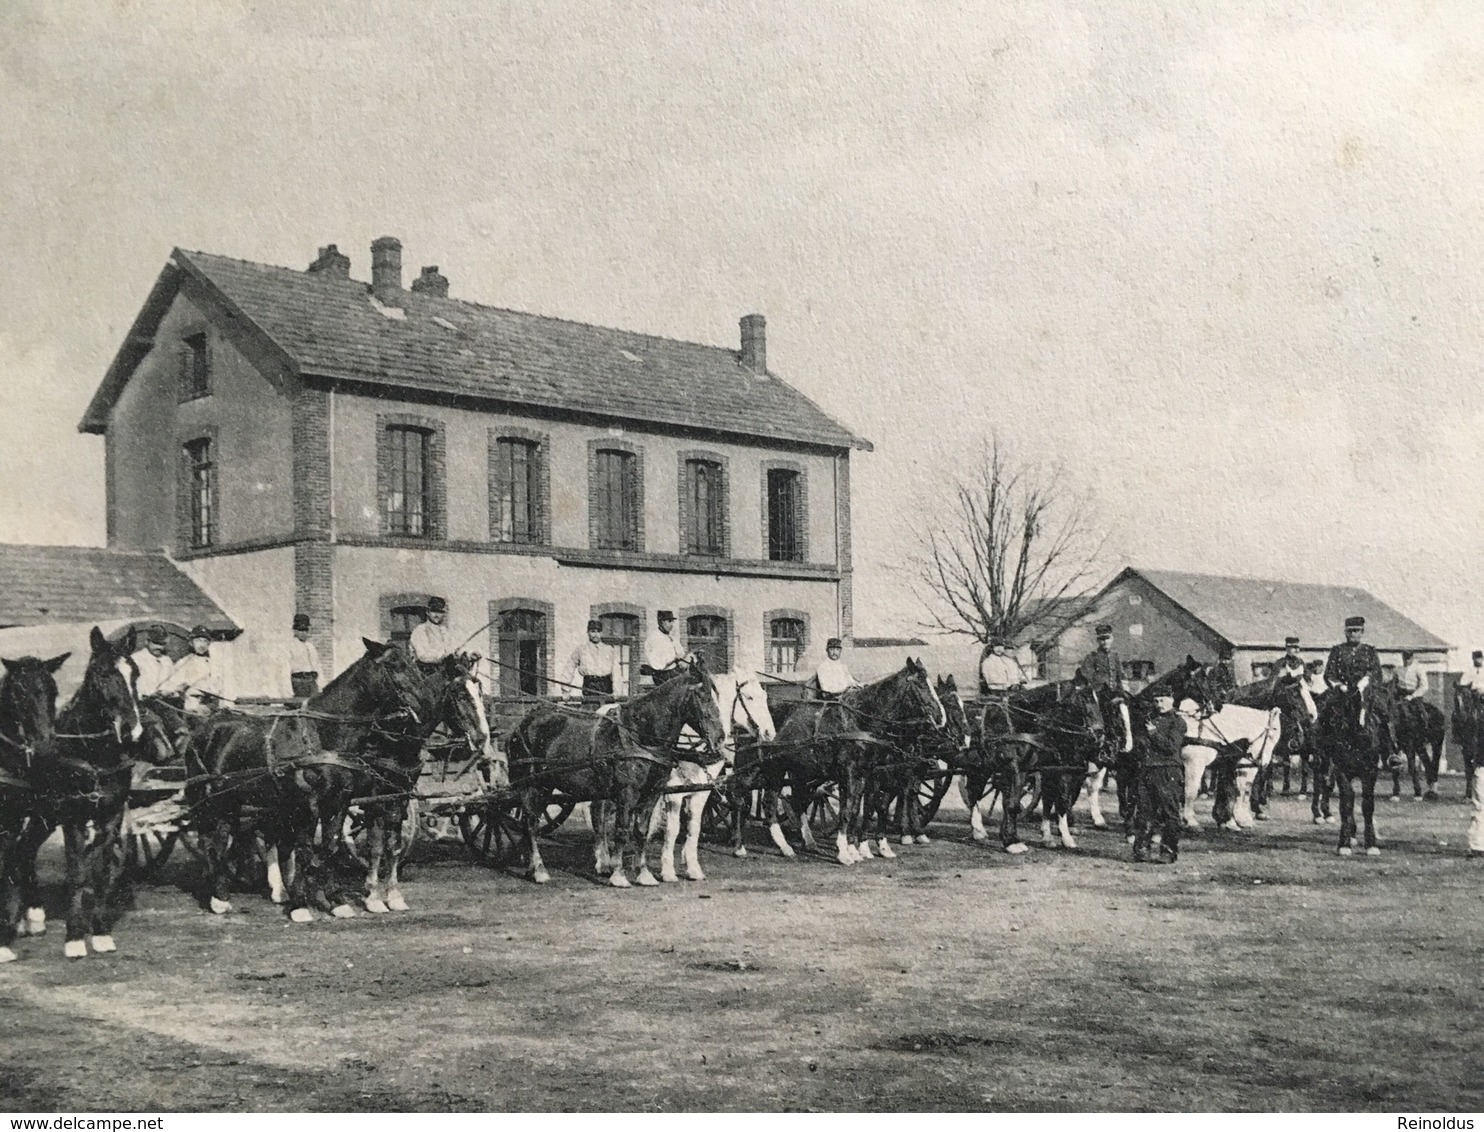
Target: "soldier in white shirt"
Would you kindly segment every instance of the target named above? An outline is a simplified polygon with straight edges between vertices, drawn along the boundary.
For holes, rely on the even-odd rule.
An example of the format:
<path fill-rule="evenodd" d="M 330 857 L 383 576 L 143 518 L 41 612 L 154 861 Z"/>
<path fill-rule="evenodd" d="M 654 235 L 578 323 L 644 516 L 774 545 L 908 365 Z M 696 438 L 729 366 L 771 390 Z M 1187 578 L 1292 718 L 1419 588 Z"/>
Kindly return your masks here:
<path fill-rule="evenodd" d="M 138 670 L 137 692 L 141 699 L 157 695 L 171 672 L 174 663 L 167 653 L 168 636 L 162 625 L 151 625 L 147 631 L 145 647 L 133 653 L 131 657 Z"/>
<path fill-rule="evenodd" d="M 219 707 L 230 703 L 225 694 L 223 675 L 210 652 L 210 631 L 204 626 L 196 626 L 191 633 L 191 651 L 176 662 L 160 691 L 164 694 L 181 694 L 185 711 L 194 715 L 206 715 Z"/>
<path fill-rule="evenodd" d="M 653 684 L 660 685 L 678 674 L 680 665 L 691 658 L 675 640 L 672 634 L 676 619 L 672 610 L 659 610 L 657 616 L 657 627 L 649 632 L 644 643 L 644 660 L 641 666 L 641 676 L 650 678 Z"/>
<path fill-rule="evenodd" d="M 426 608 L 426 620 L 412 630 L 408 641 L 415 659 L 424 664 L 432 664 L 440 662 L 447 656 L 458 650 L 462 642 L 446 624 L 447 610 L 446 600 L 440 596 L 429 596 Z"/>
<path fill-rule="evenodd" d="M 857 683 L 841 658 L 843 650 L 842 641 L 838 638 L 830 638 L 826 645 L 826 659 L 820 662 L 813 677 L 821 700 L 837 700 L 843 692 Z"/>
<path fill-rule="evenodd" d="M 1405 702 L 1421 699 L 1425 695 L 1427 688 L 1426 673 L 1416 662 L 1412 651 L 1403 651 L 1401 655 L 1403 666 L 1395 672 L 1394 680 L 1399 697 Z"/>
<path fill-rule="evenodd" d="M 991 637 L 990 650 L 984 657 L 980 667 L 981 681 L 987 693 L 1001 695 L 1016 687 L 1022 687 L 1030 682 L 1018 659 L 1007 652 L 1007 643 L 1002 637 Z"/>
<path fill-rule="evenodd" d="M 308 614 L 296 613 L 292 623 L 293 637 L 289 644 L 289 670 L 293 697 L 306 699 L 317 694 L 320 663 L 316 647 L 309 639 L 311 623 Z"/>
<path fill-rule="evenodd" d="M 1477 696 L 1484 697 L 1484 651 L 1476 650 L 1472 654 L 1472 661 L 1473 667 L 1462 675 L 1457 684 L 1457 688 L 1461 690 L 1468 690 Z"/>
<path fill-rule="evenodd" d="M 586 701 L 597 701 L 614 693 L 614 674 L 617 668 L 616 650 L 602 641 L 602 623 L 595 619 L 587 622 L 587 641 L 572 653 L 569 684 L 581 687 L 582 698 Z"/>

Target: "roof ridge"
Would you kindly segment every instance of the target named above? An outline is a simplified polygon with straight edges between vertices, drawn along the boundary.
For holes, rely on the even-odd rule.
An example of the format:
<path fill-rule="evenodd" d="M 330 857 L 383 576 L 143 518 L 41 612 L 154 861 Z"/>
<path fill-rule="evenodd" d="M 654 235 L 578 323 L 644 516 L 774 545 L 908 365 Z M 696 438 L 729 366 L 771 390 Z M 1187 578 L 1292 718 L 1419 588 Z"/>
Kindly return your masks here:
<path fill-rule="evenodd" d="M 158 557 L 173 562 L 166 551 L 162 549 L 151 550 L 139 548 L 118 548 L 106 546 L 71 544 L 41 544 L 0 541 L 0 552 L 7 550 L 60 550 L 69 552 L 88 551 L 95 551 L 117 556 Z"/>
<path fill-rule="evenodd" d="M 1132 566 L 1128 568 L 1141 574 L 1150 573 L 1225 581 L 1239 581 L 1281 586 L 1301 586 L 1331 589 L 1343 589 L 1373 597 L 1371 591 L 1362 586 L 1345 583 L 1334 583 L 1302 581 L 1238 574 L 1221 574 L 1156 567 Z"/>
<path fill-rule="evenodd" d="M 739 349 L 644 331 L 630 329 L 496 305 L 462 297 L 433 295 L 404 288 L 404 294 L 415 297 L 420 301 L 455 304 L 492 312 L 635 336 L 641 338 L 716 351 L 739 356 Z M 226 260 L 249 266 L 288 273 L 297 278 L 315 281 L 313 276 L 296 268 L 198 250 L 178 248 L 183 254 Z M 371 290 L 371 282 L 348 275 L 340 278 Z M 768 376 L 776 376 L 770 370 Z"/>

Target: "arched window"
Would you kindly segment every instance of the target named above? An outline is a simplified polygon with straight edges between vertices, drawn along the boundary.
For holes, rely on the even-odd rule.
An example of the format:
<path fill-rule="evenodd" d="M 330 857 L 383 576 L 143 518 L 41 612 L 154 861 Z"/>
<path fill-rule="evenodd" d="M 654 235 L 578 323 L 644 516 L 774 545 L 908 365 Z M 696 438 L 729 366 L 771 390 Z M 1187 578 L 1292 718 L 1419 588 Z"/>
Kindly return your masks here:
<path fill-rule="evenodd" d="M 729 671 L 730 667 L 728 623 L 725 617 L 711 615 L 698 615 L 687 618 L 687 649 L 703 659 L 709 671 L 716 673 Z"/>
<path fill-rule="evenodd" d="M 803 621 L 795 618 L 776 618 L 770 621 L 769 632 L 767 671 L 775 673 L 788 673 L 796 671 L 805 646 L 805 626 Z"/>
<path fill-rule="evenodd" d="M 496 630 L 500 671 L 500 693 L 502 697 L 535 696 L 544 695 L 548 665 L 547 650 L 547 615 L 539 610 L 518 608 L 504 611 L 498 615 Z"/>
<path fill-rule="evenodd" d="M 634 615 L 623 613 L 606 613 L 599 618 L 602 625 L 602 640 L 616 650 L 618 670 L 615 676 L 614 691 L 618 694 L 632 694 L 637 688 L 640 618 Z"/>

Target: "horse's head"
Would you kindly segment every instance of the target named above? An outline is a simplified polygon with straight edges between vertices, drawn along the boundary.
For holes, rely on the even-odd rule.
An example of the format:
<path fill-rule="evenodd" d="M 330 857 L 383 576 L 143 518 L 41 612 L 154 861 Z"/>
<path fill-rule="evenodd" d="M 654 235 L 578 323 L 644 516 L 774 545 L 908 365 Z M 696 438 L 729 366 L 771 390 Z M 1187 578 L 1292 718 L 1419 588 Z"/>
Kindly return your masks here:
<path fill-rule="evenodd" d="M 363 638 L 365 654 L 342 676 L 360 680 L 357 701 L 373 703 L 387 722 L 396 719 L 408 721 L 415 727 L 431 726 L 432 722 L 423 720 L 429 706 L 425 701 L 425 676 L 409 652 L 395 643 L 385 643 Z"/>
<path fill-rule="evenodd" d="M 756 674 L 738 669 L 733 672 L 716 675 L 711 678 L 714 692 L 729 741 L 735 728 L 743 728 L 759 741 L 770 742 L 776 737 L 776 729 L 767 701 L 766 691 Z"/>
<path fill-rule="evenodd" d="M 713 687 L 711 678 L 702 659 L 697 658 L 686 667 L 683 675 L 670 681 L 657 690 L 662 694 L 674 684 L 682 694 L 678 705 L 681 727 L 676 729 L 677 734 L 686 726 L 700 736 L 712 753 L 724 753 L 730 731 L 722 716 Z"/>
<path fill-rule="evenodd" d="M 944 709 L 946 720 L 945 729 L 953 738 L 956 746 L 961 750 L 968 750 L 972 744 L 972 730 L 964 703 L 956 685 L 955 677 L 951 674 L 937 679 L 935 689 L 938 698 Z"/>
<path fill-rule="evenodd" d="M 98 627 L 94 626 L 90 635 L 91 653 L 81 687 L 73 703 L 88 705 L 112 731 L 117 743 L 137 743 L 144 734 L 137 693 L 138 667 L 125 650 L 110 643 Z"/>
<path fill-rule="evenodd" d="M 28 761 L 34 751 L 50 743 L 54 737 L 57 691 L 54 675 L 70 654 L 66 653 L 46 661 L 28 656 L 16 660 L 2 659 L 4 674 L 0 681 L 0 732 L 10 745 L 25 753 Z"/>
<path fill-rule="evenodd" d="M 476 671 L 479 658 L 476 654 L 455 653 L 445 657 L 440 665 L 443 689 L 439 712 L 440 721 L 453 732 L 462 736 L 471 751 L 483 751 L 490 753 L 491 734 L 485 709 L 482 689 Z"/>
<path fill-rule="evenodd" d="M 1103 746 L 1107 726 L 1104 716 L 1104 707 L 1095 688 L 1078 673 L 1045 713 L 1055 731 L 1074 743 L 1088 749 L 1089 758 L 1094 757 Z"/>
<path fill-rule="evenodd" d="M 935 730 L 943 730 L 947 724 L 947 714 L 924 665 L 918 660 L 908 657 L 899 677 L 903 679 L 908 693 L 908 701 L 918 714 L 918 718 Z M 904 720 L 901 722 L 915 722 L 918 720 Z"/>

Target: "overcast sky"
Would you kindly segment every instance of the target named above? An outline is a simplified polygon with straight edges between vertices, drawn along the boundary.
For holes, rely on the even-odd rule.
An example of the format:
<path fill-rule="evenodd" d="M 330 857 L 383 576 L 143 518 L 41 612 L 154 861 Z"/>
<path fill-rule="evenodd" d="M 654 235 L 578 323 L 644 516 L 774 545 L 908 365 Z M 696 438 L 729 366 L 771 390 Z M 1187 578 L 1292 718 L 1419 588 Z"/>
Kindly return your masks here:
<path fill-rule="evenodd" d="M 321 244 L 337 241 L 364 279 L 374 236 L 401 237 L 406 275 L 436 262 L 462 298 L 606 325 L 733 346 L 741 313 L 767 314 L 770 366 L 877 445 L 856 460 L 857 633 L 902 632 L 919 618 L 892 567 L 908 553 L 900 514 L 921 490 L 942 490 L 992 426 L 1029 458 L 1056 460 L 1097 494 L 1113 535 L 1116 562 L 1363 585 L 1460 647 L 1484 643 L 1484 393 L 1480 380 L 1484 215 L 1484 7 L 1475 0 L 1312 0 L 1308 3 L 1086 0 L 893 3 L 284 3 L 4 0 L 0 8 L 0 246 L 10 262 L 0 285 L 0 540 L 102 543 L 102 443 L 74 427 L 173 245 L 302 268 Z"/>

